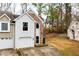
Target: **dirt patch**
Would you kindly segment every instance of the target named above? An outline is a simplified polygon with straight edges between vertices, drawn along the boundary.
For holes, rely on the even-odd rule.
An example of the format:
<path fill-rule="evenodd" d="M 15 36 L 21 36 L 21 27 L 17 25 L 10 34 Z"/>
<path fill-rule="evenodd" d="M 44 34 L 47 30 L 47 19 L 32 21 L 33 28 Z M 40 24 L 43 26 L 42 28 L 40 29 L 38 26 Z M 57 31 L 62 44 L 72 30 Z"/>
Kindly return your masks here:
<path fill-rule="evenodd" d="M 4 49 L 6 50 L 2 49 L 4 50 L 0 50 L 0 56 L 18 56 L 18 53 L 17 55 L 16 50 L 12 49 Z"/>
<path fill-rule="evenodd" d="M 46 37 L 47 35 L 47 41 L 48 45 L 55 46 L 53 47 L 57 48 L 60 52 L 61 53 L 64 55 L 72 55 L 70 56 L 75 55 L 77 55 L 75 56 L 79 55 L 79 42 L 78 41 L 74 41 L 69 39 L 63 34 L 64 35 L 59 34 L 55 34 L 57 36 L 54 36 L 54 34 L 47 34 Z"/>

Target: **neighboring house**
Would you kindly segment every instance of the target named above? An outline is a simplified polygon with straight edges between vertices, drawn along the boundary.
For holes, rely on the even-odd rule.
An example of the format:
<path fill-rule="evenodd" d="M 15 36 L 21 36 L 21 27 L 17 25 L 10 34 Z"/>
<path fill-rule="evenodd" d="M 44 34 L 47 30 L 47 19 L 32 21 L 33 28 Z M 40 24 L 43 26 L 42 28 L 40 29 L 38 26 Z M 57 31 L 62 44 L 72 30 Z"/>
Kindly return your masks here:
<path fill-rule="evenodd" d="M 77 19 L 73 19 L 75 20 L 71 21 L 70 26 L 69 26 L 67 34 L 69 38 L 75 40 L 79 40 L 79 21 Z"/>
<path fill-rule="evenodd" d="M 23 14 L 19 16 L 18 15 L 14 15 L 8 12 L 9 13 L 4 12 L 1 14 L 0 19 L 0 49 L 13 48 L 22 48 L 33 47 L 39 45 L 43 45 L 43 23 L 42 19 L 38 16 L 37 16 L 33 10 L 29 9 L 28 11 Z"/>

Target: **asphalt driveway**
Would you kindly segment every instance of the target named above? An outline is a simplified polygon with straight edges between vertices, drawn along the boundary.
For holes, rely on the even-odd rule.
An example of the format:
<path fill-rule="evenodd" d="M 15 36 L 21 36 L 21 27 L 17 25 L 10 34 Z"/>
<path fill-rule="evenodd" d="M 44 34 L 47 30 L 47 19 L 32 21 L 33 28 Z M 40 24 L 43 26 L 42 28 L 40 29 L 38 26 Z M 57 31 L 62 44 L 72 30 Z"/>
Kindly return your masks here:
<path fill-rule="evenodd" d="M 34 47 L 36 48 L 31 48 L 23 49 L 19 50 L 22 52 L 22 55 L 27 56 L 60 56 L 60 54 L 56 48 L 52 47 Z"/>
<path fill-rule="evenodd" d="M 60 54 L 56 48 L 52 47 L 35 47 L 33 48 L 23 48 L 18 50 L 12 49 L 10 49 L 0 50 L 0 56 L 60 56 Z"/>

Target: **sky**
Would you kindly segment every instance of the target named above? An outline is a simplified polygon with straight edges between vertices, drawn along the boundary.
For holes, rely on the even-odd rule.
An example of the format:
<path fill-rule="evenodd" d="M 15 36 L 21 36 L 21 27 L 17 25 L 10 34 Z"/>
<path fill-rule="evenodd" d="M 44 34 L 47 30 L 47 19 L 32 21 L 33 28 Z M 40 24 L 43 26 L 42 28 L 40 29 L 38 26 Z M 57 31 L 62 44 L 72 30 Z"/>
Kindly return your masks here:
<path fill-rule="evenodd" d="M 16 12 L 14 13 L 18 14 L 22 13 L 20 12 L 21 8 L 20 3 L 17 3 L 16 6 L 16 10 L 15 8 Z M 27 9 L 32 8 L 30 9 L 34 10 L 34 11 L 37 15 L 38 13 L 35 6 L 34 6 L 30 4 L 31 5 L 28 5 Z"/>

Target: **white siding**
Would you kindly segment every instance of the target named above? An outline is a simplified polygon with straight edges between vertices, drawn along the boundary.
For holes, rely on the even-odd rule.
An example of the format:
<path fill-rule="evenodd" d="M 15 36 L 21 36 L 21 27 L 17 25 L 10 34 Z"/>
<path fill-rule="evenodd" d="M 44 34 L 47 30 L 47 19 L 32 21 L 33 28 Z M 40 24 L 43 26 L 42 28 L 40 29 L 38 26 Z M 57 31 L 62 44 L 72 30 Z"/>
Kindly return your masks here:
<path fill-rule="evenodd" d="M 33 40 L 34 39 L 34 21 L 32 20 L 25 14 L 25 15 L 23 15 L 22 17 L 16 20 L 16 23 L 15 24 L 16 27 L 15 27 L 15 46 L 16 48 L 22 48 L 25 47 L 25 45 L 26 45 L 27 48 L 28 45 L 25 44 L 26 42 L 25 42 L 25 39 L 26 39 L 26 41 L 27 41 L 28 38 L 29 38 L 29 43 L 31 39 Z M 23 31 L 23 22 L 28 22 L 28 31 Z M 25 39 L 21 39 L 21 38 L 25 38 Z M 34 45 L 34 43 L 32 43 Z M 22 44 L 21 44 L 22 41 Z M 30 46 L 29 46 L 30 47 Z"/>
<path fill-rule="evenodd" d="M 10 24 L 10 20 L 7 17 L 4 17 L 0 19 L 0 27 L 1 27 L 1 23 L 9 23 L 8 26 L 9 27 L 9 30 L 8 31 L 2 31 L 0 30 L 0 49 L 14 48 L 14 25 L 12 25 Z M 1 28 L 0 29 L 1 29 Z"/>
<path fill-rule="evenodd" d="M 14 48 L 14 39 L 13 38 L 11 39 L 2 39 L 4 40 L 0 39 L 0 49 L 5 49 L 10 48 Z"/>
<path fill-rule="evenodd" d="M 0 19 L 0 32 L 10 32 L 10 20 L 5 16 L 1 18 Z M 8 30 L 6 31 L 1 30 L 1 23 L 8 23 Z"/>

